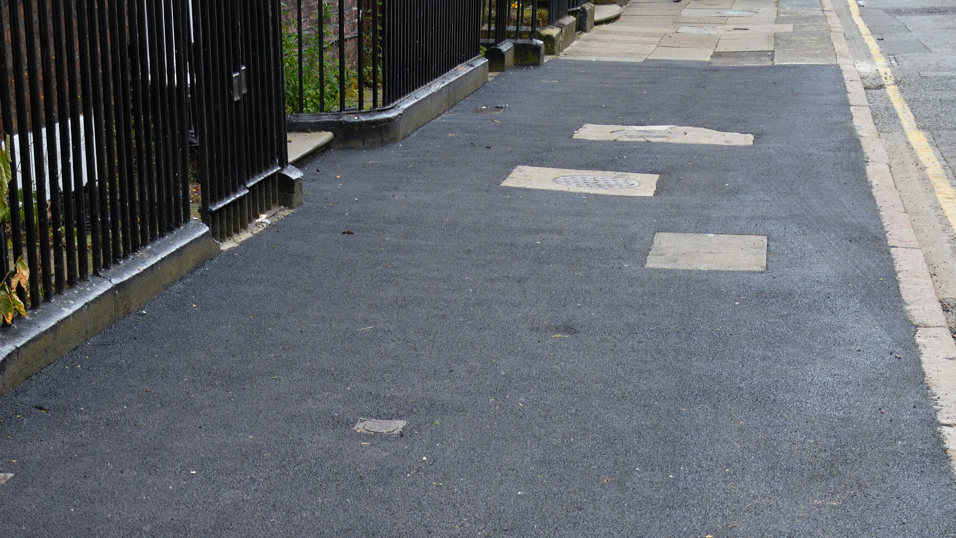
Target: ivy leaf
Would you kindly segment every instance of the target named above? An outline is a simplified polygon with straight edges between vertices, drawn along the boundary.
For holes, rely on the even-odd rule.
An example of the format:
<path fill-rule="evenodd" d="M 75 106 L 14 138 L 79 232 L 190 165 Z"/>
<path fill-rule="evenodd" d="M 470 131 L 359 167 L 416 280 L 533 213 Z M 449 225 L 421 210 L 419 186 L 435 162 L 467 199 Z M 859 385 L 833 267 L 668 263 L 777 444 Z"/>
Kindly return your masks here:
<path fill-rule="evenodd" d="M 0 286 L 0 309 L 3 319 L 6 324 L 11 324 L 15 313 L 18 313 L 25 317 L 28 317 L 25 306 L 11 289 L 7 283 L 2 283 Z"/>
<path fill-rule="evenodd" d="M 4 139 L 4 143 L 2 148 L 0 148 L 0 223 L 5 222 L 9 215 L 9 204 L 8 200 L 9 192 L 9 184 L 12 179 L 11 160 L 11 140 L 8 134 Z"/>
<path fill-rule="evenodd" d="M 15 264 L 10 284 L 13 290 L 16 291 L 18 283 L 26 290 L 29 286 L 29 279 L 30 271 L 27 263 L 21 256 Z"/>

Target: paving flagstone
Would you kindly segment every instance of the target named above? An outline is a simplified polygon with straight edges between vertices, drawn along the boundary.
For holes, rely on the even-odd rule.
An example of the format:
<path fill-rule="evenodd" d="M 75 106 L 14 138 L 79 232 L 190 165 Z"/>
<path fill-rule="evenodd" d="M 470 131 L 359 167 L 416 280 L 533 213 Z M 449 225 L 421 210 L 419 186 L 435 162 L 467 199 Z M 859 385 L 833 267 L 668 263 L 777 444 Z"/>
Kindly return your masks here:
<path fill-rule="evenodd" d="M 818 5 L 795 8 L 778 8 L 777 2 L 768 0 L 691 0 L 678 3 L 652 3 L 632 2 L 625 6 L 620 18 L 613 23 L 596 26 L 592 32 L 579 35 L 578 39 L 561 54 L 562 58 L 581 60 L 636 62 L 652 60 L 710 62 L 719 65 L 834 64 L 835 57 L 822 7 Z M 740 55 L 730 58 L 716 53 L 770 51 L 767 55 Z M 641 41 L 623 41 L 622 36 L 652 38 Z M 638 43 L 642 46 L 626 47 L 616 46 L 623 42 Z M 692 36 L 705 36 L 719 36 L 717 40 Z"/>

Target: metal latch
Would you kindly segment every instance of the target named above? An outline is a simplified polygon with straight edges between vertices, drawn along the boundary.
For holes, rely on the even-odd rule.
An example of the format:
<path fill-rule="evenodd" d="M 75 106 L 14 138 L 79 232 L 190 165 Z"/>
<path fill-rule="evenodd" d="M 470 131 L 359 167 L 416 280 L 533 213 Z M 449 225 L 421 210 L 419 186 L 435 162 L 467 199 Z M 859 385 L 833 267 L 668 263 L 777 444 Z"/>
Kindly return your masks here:
<path fill-rule="evenodd" d="M 242 97 L 248 93 L 248 78 L 246 66 L 241 66 L 240 71 L 232 73 L 232 78 L 233 86 L 232 90 L 234 101 L 239 101 Z"/>

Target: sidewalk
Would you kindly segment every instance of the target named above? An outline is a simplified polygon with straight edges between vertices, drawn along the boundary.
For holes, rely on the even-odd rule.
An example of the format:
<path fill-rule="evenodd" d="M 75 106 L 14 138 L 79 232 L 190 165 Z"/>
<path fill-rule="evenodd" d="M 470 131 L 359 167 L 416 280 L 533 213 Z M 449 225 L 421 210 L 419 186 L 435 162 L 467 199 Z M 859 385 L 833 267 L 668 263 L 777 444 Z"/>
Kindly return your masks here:
<path fill-rule="evenodd" d="M 510 70 L 399 144 L 372 150 L 328 150 L 306 165 L 305 204 L 289 216 L 216 258 L 148 304 L 0 399 L 0 473 L 14 475 L 0 486 L 0 536 L 689 536 L 956 536 L 956 488 L 917 343 L 912 304 L 893 266 L 903 247 L 885 232 L 880 210 L 889 192 L 870 185 L 871 147 L 858 136 L 837 49 L 818 64 L 782 65 L 777 38 L 771 65 L 716 65 L 720 34 L 708 61 L 654 60 L 660 44 L 638 61 L 573 60 L 592 40 L 618 32 L 644 51 L 639 34 L 689 25 L 715 28 L 738 23 L 682 21 L 681 9 L 708 9 L 719 2 L 645 4 L 675 12 L 637 24 L 646 5 L 632 1 L 621 18 L 539 68 Z M 357 433 L 361 419 L 406 421 L 401 435 Z M 807 3 L 808 18 L 828 17 Z M 771 4 L 747 4 L 763 16 Z"/>
<path fill-rule="evenodd" d="M 642 2 L 634 0 L 626 8 L 620 21 L 614 24 L 596 27 L 592 33 L 583 35 L 561 57 L 571 59 L 617 61 L 669 60 L 704 61 L 717 65 L 835 64 L 835 56 L 826 17 L 820 3 L 797 0 L 783 0 L 778 3 L 772 0 L 692 0 L 688 2 Z"/>

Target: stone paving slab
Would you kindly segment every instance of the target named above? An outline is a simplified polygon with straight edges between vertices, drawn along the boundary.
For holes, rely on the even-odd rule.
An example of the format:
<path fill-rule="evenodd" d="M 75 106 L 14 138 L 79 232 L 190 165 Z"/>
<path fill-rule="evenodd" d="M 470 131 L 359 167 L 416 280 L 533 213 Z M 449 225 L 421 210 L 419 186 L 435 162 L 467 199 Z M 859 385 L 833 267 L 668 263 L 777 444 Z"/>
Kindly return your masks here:
<path fill-rule="evenodd" d="M 625 34 L 605 34 L 601 40 L 593 40 L 594 43 L 626 44 L 647 45 L 657 45 L 661 40 L 661 36 L 641 35 L 636 35 L 629 33 Z M 588 41 L 584 44 L 591 43 L 591 41 Z"/>
<path fill-rule="evenodd" d="M 620 6 L 613 4 L 608 5 L 596 5 L 594 11 L 594 20 L 595 24 L 603 24 L 612 21 L 620 16 L 623 10 Z"/>
<path fill-rule="evenodd" d="M 710 62 L 712 65 L 735 66 L 774 65 L 774 51 L 728 51 L 726 52 L 715 52 L 711 57 Z"/>
<path fill-rule="evenodd" d="M 726 25 L 728 18 L 726 17 L 705 17 L 681 16 L 674 19 L 675 23 L 683 25 Z"/>
<path fill-rule="evenodd" d="M 729 34 L 725 34 L 720 36 L 715 52 L 741 51 L 770 51 L 774 50 L 774 38 L 773 34 L 755 34 L 749 35 Z"/>
<path fill-rule="evenodd" d="M 699 35 L 691 34 L 671 33 L 663 37 L 660 41 L 659 46 L 666 47 L 691 48 L 715 48 L 719 39 L 719 35 Z"/>
<path fill-rule="evenodd" d="M 707 62 L 715 51 L 711 48 L 657 47 L 652 53 L 648 55 L 648 59 L 657 60 L 666 60 Z"/>
<path fill-rule="evenodd" d="M 632 45 L 620 46 L 616 47 L 612 44 L 595 44 L 577 47 L 573 50 L 562 55 L 563 58 L 573 59 L 585 57 L 588 58 L 596 58 L 600 57 L 605 58 L 640 60 L 646 59 L 650 54 L 656 50 L 656 45 L 647 45 L 639 47 Z"/>
<path fill-rule="evenodd" d="M 581 35 L 564 53 L 568 58 L 607 61 L 640 61 L 645 59 L 672 61 L 713 61 L 716 65 L 813 64 L 833 64 L 836 60 L 826 20 L 821 6 L 781 7 L 770 1 L 692 0 L 684 4 L 649 4 L 632 2 L 626 6 L 620 19 L 616 22 L 596 28 L 593 32 Z M 629 36 L 637 46 L 630 53 L 618 47 L 608 48 L 607 43 L 623 41 L 620 36 Z M 647 50 L 647 42 L 636 38 L 662 37 L 655 49 Z M 788 39 L 782 37 L 795 31 L 795 23 L 801 32 L 815 32 L 812 37 L 805 35 Z M 748 53 L 771 50 L 771 54 L 750 57 L 743 55 L 733 56 L 728 53 Z M 719 36 L 721 39 L 694 37 L 680 38 L 681 34 L 689 36 Z M 612 53 L 598 54 L 599 50 L 606 47 Z M 754 15 L 736 15 L 750 12 Z"/>
<path fill-rule="evenodd" d="M 676 270 L 727 271 L 766 271 L 767 240 L 764 236 L 671 233 L 657 233 L 644 267 L 650 268 Z"/>

